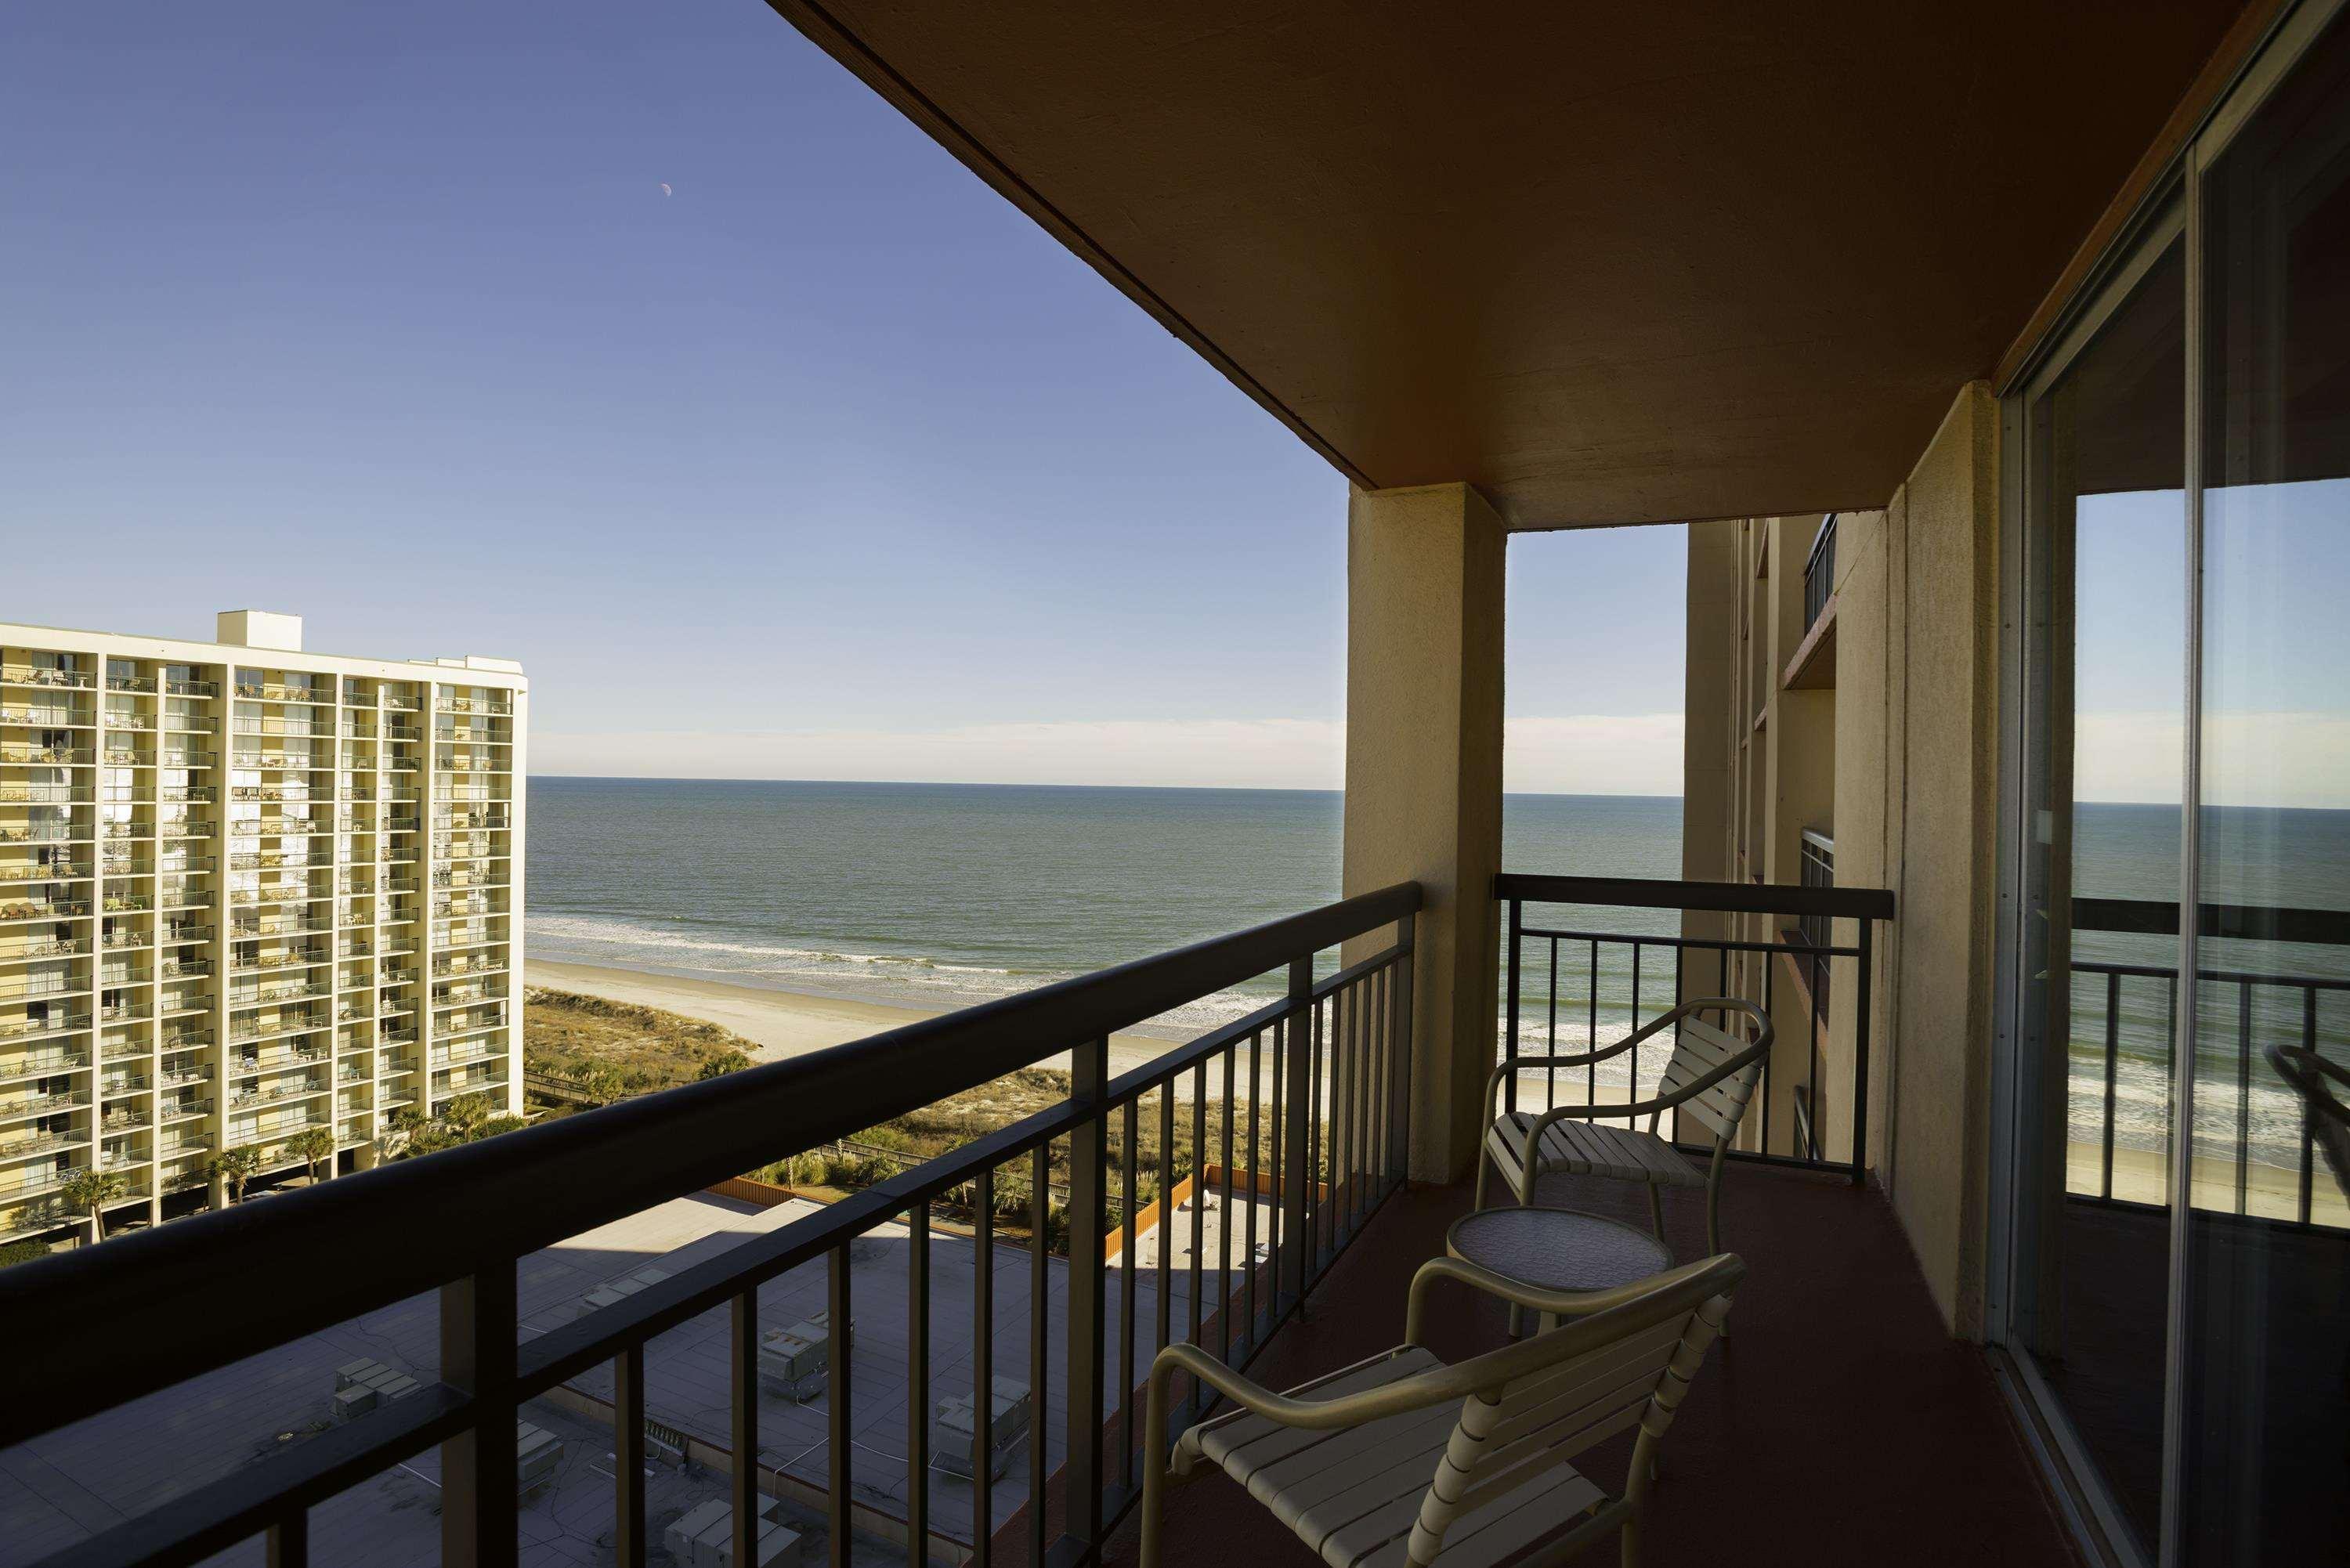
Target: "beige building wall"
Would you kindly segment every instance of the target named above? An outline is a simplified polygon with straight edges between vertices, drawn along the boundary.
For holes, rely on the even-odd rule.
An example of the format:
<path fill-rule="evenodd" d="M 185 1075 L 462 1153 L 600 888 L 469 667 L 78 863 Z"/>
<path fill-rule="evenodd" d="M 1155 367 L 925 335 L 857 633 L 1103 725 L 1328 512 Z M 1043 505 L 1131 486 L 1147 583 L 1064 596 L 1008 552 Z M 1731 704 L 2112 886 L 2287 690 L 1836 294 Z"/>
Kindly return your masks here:
<path fill-rule="evenodd" d="M 1787 666 L 1804 639 L 1802 570 L 1818 517 L 1749 519 L 1691 528 L 1684 875 L 1725 867 L 1731 878 L 1794 884 L 1803 828 L 1832 835 L 1838 885 L 1892 889 L 1897 919 L 1878 932 L 1874 960 L 1867 1159 L 1908 1232 L 1946 1324 L 1963 1336 L 1981 1333 L 1988 1180 L 1997 773 L 1997 407 L 1981 384 L 1964 389 L 1914 471 L 1884 510 L 1838 514 L 1832 678 L 1824 688 L 1786 690 Z M 1836 960 L 1820 1065 L 1823 1101 L 1835 1112 L 1851 1106 L 1857 1029 L 1856 960 Z M 1788 998 L 1789 961 L 1775 957 L 1774 1015 L 1783 1041 L 1773 1075 L 1789 1089 L 1808 1073 L 1805 1012 Z M 1849 1115 L 1829 1117 L 1824 1154 L 1840 1159 L 1849 1152 Z M 1745 629 L 1727 654 L 1719 624 L 1724 607 L 1737 607 Z M 1736 934 L 1767 941 L 1777 920 L 1749 917 Z M 1684 916 L 1689 935 L 1719 930 L 1711 917 Z M 1760 961 L 1747 961 L 1740 984 L 1758 995 Z M 1834 940 L 1849 946 L 1857 933 L 1846 920 Z M 1773 1123 L 1788 1111 L 1780 1090 L 1773 1101 Z"/>

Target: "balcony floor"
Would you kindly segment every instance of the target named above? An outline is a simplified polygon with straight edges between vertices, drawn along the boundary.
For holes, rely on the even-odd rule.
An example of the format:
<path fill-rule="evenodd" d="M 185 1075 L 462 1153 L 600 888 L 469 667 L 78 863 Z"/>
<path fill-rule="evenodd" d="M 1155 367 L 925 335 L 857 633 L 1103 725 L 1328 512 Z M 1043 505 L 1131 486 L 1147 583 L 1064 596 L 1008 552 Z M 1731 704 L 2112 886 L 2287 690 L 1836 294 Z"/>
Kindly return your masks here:
<path fill-rule="evenodd" d="M 2071 1565 L 2076 1561 L 1978 1349 L 1947 1335 L 1903 1234 L 1882 1195 L 1814 1174 L 1737 1167 L 1723 1180 L 1723 1239 L 1752 1269 L 1736 1300 L 1730 1338 L 1716 1348 L 1668 1438 L 1643 1554 L 1648 1563 L 1828 1564 L 1913 1562 Z M 1338 1261 L 1309 1302 L 1307 1316 L 1274 1341 L 1252 1375 L 1282 1388 L 1370 1355 L 1400 1340 L 1408 1282 L 1419 1262 L 1441 1251 L 1446 1227 L 1471 1206 L 1465 1184 L 1399 1193 Z M 1176 1564 L 1314 1564 L 1321 1560 L 1229 1480 L 1212 1471 L 1170 1494 L 1166 1560 Z M 1432 1348 L 1450 1360 L 1500 1344 L 1505 1332 L 1503 1308 L 1455 1287 L 1445 1288 Z M 1629 1186 L 1561 1177 L 1544 1184 L 1544 1200 L 1648 1224 L 1645 1197 Z M 1702 1197 L 1668 1193 L 1668 1237 L 1679 1260 L 1703 1253 Z M 1629 1436 L 1587 1453 L 1582 1467 L 1610 1490 L 1621 1487 Z M 1131 1515 L 1111 1547 L 1110 1561 L 1134 1562 L 1138 1522 Z M 1616 1547 L 1602 1542 L 1586 1560 L 1612 1560 Z"/>

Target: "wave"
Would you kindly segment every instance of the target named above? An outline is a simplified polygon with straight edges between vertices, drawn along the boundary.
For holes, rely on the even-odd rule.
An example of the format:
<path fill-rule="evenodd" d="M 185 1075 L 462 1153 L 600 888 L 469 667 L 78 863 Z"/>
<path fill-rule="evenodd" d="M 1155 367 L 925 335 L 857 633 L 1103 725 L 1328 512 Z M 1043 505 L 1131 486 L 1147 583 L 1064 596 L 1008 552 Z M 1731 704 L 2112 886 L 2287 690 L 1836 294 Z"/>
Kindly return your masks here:
<path fill-rule="evenodd" d="M 625 919 L 583 916 L 535 916 L 525 919 L 531 950 L 546 959 L 681 974 L 862 1001 L 945 1009 L 992 1001 L 1075 977 L 1080 971 L 990 964 L 919 952 L 873 952 L 681 933 Z M 1138 1025 L 1135 1032 L 1187 1041 L 1263 1006 L 1270 994 L 1232 989 L 1194 1000 Z"/>

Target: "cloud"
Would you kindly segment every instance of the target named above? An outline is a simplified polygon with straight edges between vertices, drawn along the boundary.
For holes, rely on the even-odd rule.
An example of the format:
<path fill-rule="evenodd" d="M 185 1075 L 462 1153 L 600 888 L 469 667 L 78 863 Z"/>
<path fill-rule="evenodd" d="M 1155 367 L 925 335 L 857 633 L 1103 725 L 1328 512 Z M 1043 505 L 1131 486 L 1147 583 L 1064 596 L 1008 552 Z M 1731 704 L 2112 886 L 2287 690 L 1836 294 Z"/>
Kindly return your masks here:
<path fill-rule="evenodd" d="M 2321 711 L 2262 711 L 2221 709 L 2205 713 L 2203 800 L 2214 805 L 2337 808 L 2350 805 L 2350 715 Z M 2183 720 L 2175 711 L 2084 712 L 2078 717 L 2074 770 L 2076 796 L 2082 800 L 2176 804 L 2180 798 L 2184 740 Z"/>
<path fill-rule="evenodd" d="M 737 733 L 701 732 L 540 732 L 530 737 L 532 772 L 559 775 L 1336 789 L 1344 783 L 1344 723 L 1324 720 L 1000 722 L 912 731 L 841 729 Z M 1679 794 L 1682 724 L 1679 714 L 1518 718 L 1505 730 L 1505 787 L 1517 793 Z"/>

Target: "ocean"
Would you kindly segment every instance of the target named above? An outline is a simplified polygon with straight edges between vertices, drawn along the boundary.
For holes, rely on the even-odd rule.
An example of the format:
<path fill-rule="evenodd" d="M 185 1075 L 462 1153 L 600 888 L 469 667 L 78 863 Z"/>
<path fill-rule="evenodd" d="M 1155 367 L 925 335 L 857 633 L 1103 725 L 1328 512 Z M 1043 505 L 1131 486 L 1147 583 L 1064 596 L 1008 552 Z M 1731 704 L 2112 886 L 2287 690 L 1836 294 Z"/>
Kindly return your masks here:
<path fill-rule="evenodd" d="M 1342 803 L 1336 792 L 533 778 L 527 926 L 533 957 L 935 1009 L 968 1005 L 1278 918 L 1337 898 Z M 1673 878 L 1680 874 L 1680 801 L 1675 797 L 1510 795 L 1505 802 L 1503 864 L 1513 870 Z M 2212 899 L 2325 908 L 2350 905 L 2350 812 L 2214 812 L 2207 832 L 2218 852 L 2262 877 L 2213 877 Z M 2176 807 L 2086 804 L 2078 808 L 2078 892 L 2161 900 L 2178 888 Z M 2158 1150 L 2168 1143 L 2167 983 L 2134 975 L 2119 981 L 2116 1134 L 2124 1146 Z M 2209 987 L 2199 1146 L 2232 1149 L 2239 987 Z M 2071 1116 L 2074 1137 L 2093 1142 L 2102 1129 L 2106 980 L 2088 972 L 2074 978 Z M 2350 951 L 2230 941 L 2208 944 L 2207 963 L 2233 972 L 2310 974 L 2350 981 Z M 1164 1014 L 1137 1031 L 1182 1040 L 1253 1010 L 1280 992 L 1271 974 Z M 2298 1158 L 2298 1106 L 2280 1090 L 2255 1084 L 2251 1099 L 2255 1157 L 2282 1165 Z M 1597 1037 L 1617 1039 L 1631 1024 L 1630 949 L 1619 944 L 1599 951 Z M 2080 932 L 2075 960 L 2159 967 L 2176 963 L 2173 939 Z M 1672 911 L 1544 909 L 1540 917 L 1557 926 L 1651 936 L 1677 931 Z M 2255 1044 L 2300 1038 L 2301 991 L 2254 985 L 2250 995 Z M 1580 1048 L 1592 1017 L 1588 949 L 1559 975 L 1561 1048 Z M 2319 995 L 2319 1036 L 2331 1054 L 2350 1060 L 2350 992 Z M 1639 983 L 1642 1018 L 1671 1004 L 1670 962 L 1650 950 Z M 1538 1038 L 1549 979 L 1529 948 L 1526 1033 Z"/>
<path fill-rule="evenodd" d="M 965 1006 L 1295 913 L 1339 897 L 1342 799 L 1336 792 L 535 778 L 531 782 L 527 932 L 532 956 L 927 1008 Z M 1679 798 L 1523 795 L 1507 798 L 1504 863 L 1513 868 L 1672 878 L 1680 869 L 1680 804 Z M 1280 992 L 1269 977 L 1177 1010 L 1143 1029 L 1180 1040 L 1246 1013 Z M 1610 928 L 1662 935 L 1678 928 L 1668 911 L 1609 911 Z"/>

